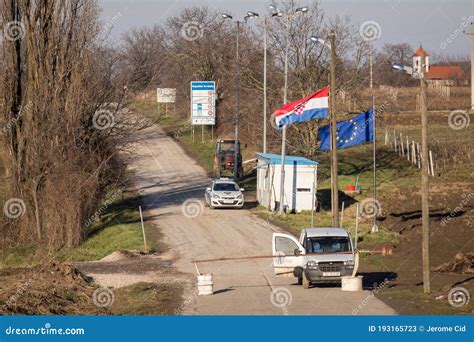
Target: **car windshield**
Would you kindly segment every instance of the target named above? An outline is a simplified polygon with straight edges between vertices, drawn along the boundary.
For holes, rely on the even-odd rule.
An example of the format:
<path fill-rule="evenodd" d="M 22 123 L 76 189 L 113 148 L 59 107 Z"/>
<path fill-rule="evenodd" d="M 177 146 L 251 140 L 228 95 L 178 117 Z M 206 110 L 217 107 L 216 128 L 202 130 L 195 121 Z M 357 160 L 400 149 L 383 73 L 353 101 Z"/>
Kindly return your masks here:
<path fill-rule="evenodd" d="M 216 183 L 215 182 L 213 191 L 238 191 L 239 189 L 238 185 L 234 183 Z"/>
<path fill-rule="evenodd" d="M 306 253 L 332 253 L 347 252 L 351 252 L 351 245 L 349 239 L 346 237 L 314 237 L 306 239 Z"/>

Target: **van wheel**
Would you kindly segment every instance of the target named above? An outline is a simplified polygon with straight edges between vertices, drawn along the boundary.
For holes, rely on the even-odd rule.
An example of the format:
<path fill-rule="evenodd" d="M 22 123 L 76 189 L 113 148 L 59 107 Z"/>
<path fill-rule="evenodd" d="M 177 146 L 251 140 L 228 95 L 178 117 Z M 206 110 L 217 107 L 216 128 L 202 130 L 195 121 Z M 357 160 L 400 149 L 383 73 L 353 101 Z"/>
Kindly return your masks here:
<path fill-rule="evenodd" d="M 302 285 L 304 289 L 309 289 L 310 285 L 310 283 L 305 274 L 303 274 L 302 277 Z"/>
<path fill-rule="evenodd" d="M 302 276 L 297 278 L 297 283 L 298 285 L 302 285 L 303 283 L 303 277 Z"/>

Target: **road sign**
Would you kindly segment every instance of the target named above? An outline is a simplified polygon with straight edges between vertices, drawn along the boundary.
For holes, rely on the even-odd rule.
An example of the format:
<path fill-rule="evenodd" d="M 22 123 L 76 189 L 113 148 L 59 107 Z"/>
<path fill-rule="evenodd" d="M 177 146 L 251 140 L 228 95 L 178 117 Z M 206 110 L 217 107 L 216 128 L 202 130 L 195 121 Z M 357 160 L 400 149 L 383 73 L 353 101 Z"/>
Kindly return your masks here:
<path fill-rule="evenodd" d="M 160 103 L 175 103 L 176 97 L 176 89 L 174 88 L 157 88 L 157 102 Z"/>
<path fill-rule="evenodd" d="M 191 121 L 192 125 L 215 125 L 216 120 L 215 97 L 215 81 L 200 81 L 198 82 L 191 82 Z"/>

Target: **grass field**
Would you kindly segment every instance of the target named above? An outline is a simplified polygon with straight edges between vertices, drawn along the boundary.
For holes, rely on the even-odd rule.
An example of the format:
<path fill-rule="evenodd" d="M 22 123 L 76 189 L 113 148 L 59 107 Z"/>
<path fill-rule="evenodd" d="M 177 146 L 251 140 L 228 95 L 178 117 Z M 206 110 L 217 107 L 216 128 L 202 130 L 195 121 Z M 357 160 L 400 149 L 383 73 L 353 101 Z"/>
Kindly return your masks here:
<path fill-rule="evenodd" d="M 138 203 L 136 197 L 131 196 L 127 198 L 117 200 L 105 208 L 105 212 L 101 217 L 100 221 L 92 223 L 87 229 L 87 237 L 83 244 L 76 248 L 62 250 L 49 256 L 62 261 L 73 262 L 98 260 L 118 250 L 134 250 L 143 251 L 144 247 L 141 227 L 138 209 Z M 37 248 L 31 244 L 12 248 L 4 248 L 0 257 L 0 268 L 12 267 L 31 266 L 41 261 L 37 252 Z M 153 242 L 149 237 L 148 248 L 152 250 L 156 247 Z M 146 227 L 146 236 L 151 237 L 151 231 L 150 227 Z"/>

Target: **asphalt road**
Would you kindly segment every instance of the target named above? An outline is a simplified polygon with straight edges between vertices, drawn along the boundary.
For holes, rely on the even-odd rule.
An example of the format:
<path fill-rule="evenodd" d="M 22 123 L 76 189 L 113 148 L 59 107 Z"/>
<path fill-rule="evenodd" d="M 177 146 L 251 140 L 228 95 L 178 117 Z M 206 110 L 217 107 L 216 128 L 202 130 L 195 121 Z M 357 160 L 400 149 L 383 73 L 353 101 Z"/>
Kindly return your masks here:
<path fill-rule="evenodd" d="M 212 210 L 204 207 L 204 189 L 211 183 L 205 171 L 192 159 L 186 155 L 182 148 L 159 128 L 155 126 L 144 131 L 139 141 L 134 147 L 130 167 L 136 174 L 134 184 L 141 195 L 146 218 L 159 232 L 161 239 L 168 247 L 165 256 L 171 260 L 178 271 L 189 274 L 185 281 L 184 303 L 175 314 L 199 315 L 350 315 L 355 313 L 365 315 L 393 315 L 395 311 L 376 298 L 369 291 L 357 292 L 342 292 L 339 286 L 313 287 L 306 290 L 297 285 L 294 277 L 275 276 L 272 265 L 272 259 L 254 259 L 248 260 L 205 263 L 199 265 L 200 273 L 212 273 L 214 277 L 214 296 L 196 296 L 196 271 L 192 260 L 238 256 L 271 255 L 271 233 L 282 231 L 247 210 Z"/>

